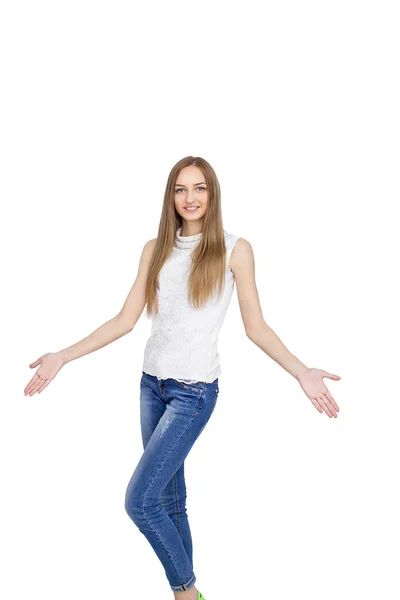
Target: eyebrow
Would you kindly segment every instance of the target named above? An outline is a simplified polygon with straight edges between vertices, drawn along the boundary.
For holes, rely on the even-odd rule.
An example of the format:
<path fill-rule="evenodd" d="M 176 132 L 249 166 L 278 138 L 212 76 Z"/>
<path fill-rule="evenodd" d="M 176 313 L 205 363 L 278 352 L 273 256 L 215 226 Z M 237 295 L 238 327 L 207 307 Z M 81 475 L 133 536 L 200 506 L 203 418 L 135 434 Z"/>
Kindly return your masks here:
<path fill-rule="evenodd" d="M 200 182 L 192 185 L 195 186 L 193 187 L 203 184 L 207 185 L 206 184 L 205 182 Z M 175 186 L 186 187 L 185 185 L 176 183 Z"/>

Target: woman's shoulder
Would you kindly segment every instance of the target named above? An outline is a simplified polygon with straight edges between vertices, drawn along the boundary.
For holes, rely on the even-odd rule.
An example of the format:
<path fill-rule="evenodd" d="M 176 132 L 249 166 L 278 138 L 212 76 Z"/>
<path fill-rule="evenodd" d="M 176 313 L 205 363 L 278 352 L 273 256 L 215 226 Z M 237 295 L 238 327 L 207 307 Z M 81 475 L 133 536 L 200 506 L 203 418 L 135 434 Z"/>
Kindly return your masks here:
<path fill-rule="evenodd" d="M 239 235 L 233 232 L 230 232 L 224 229 L 224 233 L 225 245 L 228 252 L 229 253 L 231 252 L 239 239 L 242 239 Z"/>
<path fill-rule="evenodd" d="M 237 259 L 237 260 L 241 260 L 245 259 L 252 254 L 252 248 L 251 244 L 248 240 L 237 234 L 229 232 L 224 230 L 226 250 L 227 250 L 228 260 L 232 256 L 232 262 Z"/>

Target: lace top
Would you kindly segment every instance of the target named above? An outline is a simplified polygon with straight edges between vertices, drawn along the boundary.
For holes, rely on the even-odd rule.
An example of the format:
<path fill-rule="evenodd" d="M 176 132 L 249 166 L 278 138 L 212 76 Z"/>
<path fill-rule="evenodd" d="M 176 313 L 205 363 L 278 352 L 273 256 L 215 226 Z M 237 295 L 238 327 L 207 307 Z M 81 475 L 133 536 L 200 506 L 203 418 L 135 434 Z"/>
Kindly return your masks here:
<path fill-rule="evenodd" d="M 191 264 L 191 253 L 202 237 L 202 233 L 189 236 L 181 236 L 181 226 L 176 232 L 173 250 L 159 273 L 159 285 L 158 296 L 159 310 L 157 315 L 153 316 L 151 334 L 146 343 L 142 370 L 161 379 L 171 378 L 187 382 L 213 382 L 221 372 L 220 362 L 217 345 L 218 335 L 225 317 L 232 295 L 235 283 L 233 272 L 229 269 L 229 260 L 235 244 L 239 237 L 224 230 L 224 236 L 226 251 L 226 267 L 224 288 L 220 298 L 217 289 L 201 309 L 196 309 L 188 304 L 187 289 L 188 274 Z"/>

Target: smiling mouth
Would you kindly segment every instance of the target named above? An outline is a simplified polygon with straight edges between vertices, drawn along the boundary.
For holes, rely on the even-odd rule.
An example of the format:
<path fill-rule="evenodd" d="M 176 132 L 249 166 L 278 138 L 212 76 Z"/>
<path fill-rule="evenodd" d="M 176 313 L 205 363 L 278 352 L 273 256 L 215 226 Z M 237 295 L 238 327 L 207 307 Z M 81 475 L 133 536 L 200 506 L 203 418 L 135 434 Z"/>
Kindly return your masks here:
<path fill-rule="evenodd" d="M 195 207 L 184 207 L 184 209 L 190 212 L 195 212 L 199 207 L 197 206 Z"/>

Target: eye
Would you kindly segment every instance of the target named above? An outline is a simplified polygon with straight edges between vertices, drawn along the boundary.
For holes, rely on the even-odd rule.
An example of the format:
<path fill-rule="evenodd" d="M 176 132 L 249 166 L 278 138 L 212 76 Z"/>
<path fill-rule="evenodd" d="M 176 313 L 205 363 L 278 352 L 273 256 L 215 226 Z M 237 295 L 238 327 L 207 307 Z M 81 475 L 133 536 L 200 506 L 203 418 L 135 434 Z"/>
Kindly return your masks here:
<path fill-rule="evenodd" d="M 202 190 L 206 190 L 207 189 L 203 186 L 199 186 L 195 189 L 200 190 L 198 189 Z M 176 188 L 175 191 L 176 193 L 182 190 L 184 190 L 184 188 Z"/>

